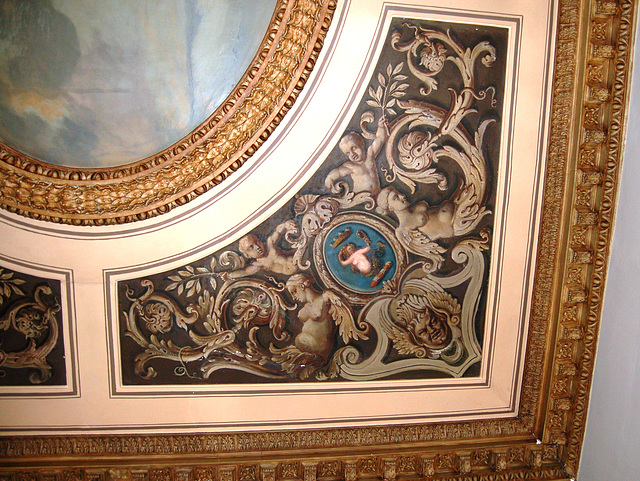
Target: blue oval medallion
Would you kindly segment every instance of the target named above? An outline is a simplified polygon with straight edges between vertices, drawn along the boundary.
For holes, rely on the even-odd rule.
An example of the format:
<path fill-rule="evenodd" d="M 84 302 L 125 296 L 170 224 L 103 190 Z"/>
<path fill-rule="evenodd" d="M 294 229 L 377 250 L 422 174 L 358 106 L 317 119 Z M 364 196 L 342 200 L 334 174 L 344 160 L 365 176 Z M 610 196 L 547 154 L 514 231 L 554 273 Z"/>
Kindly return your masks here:
<path fill-rule="evenodd" d="M 381 289 L 384 281 L 391 279 L 395 274 L 397 267 L 397 260 L 391 244 L 387 238 L 376 229 L 362 222 L 350 221 L 341 224 L 333 228 L 325 238 L 323 249 L 324 260 L 333 278 L 340 284 L 349 289 L 363 293 L 372 293 Z"/>

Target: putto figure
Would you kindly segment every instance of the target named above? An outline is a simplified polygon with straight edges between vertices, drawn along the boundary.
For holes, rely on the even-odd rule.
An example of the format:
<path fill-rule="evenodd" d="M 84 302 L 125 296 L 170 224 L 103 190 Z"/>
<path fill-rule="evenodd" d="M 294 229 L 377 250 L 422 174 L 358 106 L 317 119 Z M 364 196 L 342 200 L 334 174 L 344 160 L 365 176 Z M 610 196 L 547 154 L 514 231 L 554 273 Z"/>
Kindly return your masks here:
<path fill-rule="evenodd" d="M 387 215 L 392 213 L 398 218 L 399 224 L 398 230 L 406 232 L 417 231 L 424 235 L 431 240 L 435 240 L 443 238 L 449 238 L 454 236 L 454 204 L 449 200 L 431 208 L 425 201 L 419 201 L 411 205 L 404 195 L 398 192 L 393 186 L 383 188 L 377 199 L 378 211 Z"/>
<path fill-rule="evenodd" d="M 248 259 L 254 259 L 246 266 L 236 270 L 220 273 L 225 278 L 229 278 L 234 279 L 256 274 L 262 271 L 267 271 L 278 274 L 287 275 L 291 275 L 298 272 L 299 268 L 294 258 L 295 250 L 283 250 L 278 245 L 281 238 L 286 232 L 291 231 L 295 232 L 298 228 L 294 221 L 289 220 L 275 227 L 273 232 L 267 239 L 266 244 L 262 242 L 256 234 L 252 233 L 248 234 L 239 240 L 238 247 L 243 256 Z"/>
<path fill-rule="evenodd" d="M 342 247 L 338 255 L 340 264 L 344 266 L 351 266 L 353 272 L 365 275 L 370 275 L 372 270 L 372 264 L 367 255 L 371 249 L 370 245 L 367 245 L 361 248 L 357 248 L 352 242 Z"/>
<path fill-rule="evenodd" d="M 389 130 L 386 116 L 382 116 L 379 120 L 375 138 L 367 150 L 365 141 L 361 134 L 354 132 L 347 133 L 339 142 L 339 147 L 349 160 L 330 171 L 325 180 L 325 187 L 336 194 L 339 190 L 336 183 L 339 179 L 350 177 L 353 184 L 352 188 L 354 193 L 369 192 L 375 197 L 380 191 L 380 184 L 376 159 L 380 151 L 389 137 Z"/>
<path fill-rule="evenodd" d="M 320 292 L 313 287 L 314 280 L 309 274 L 299 273 L 290 277 L 286 284 L 287 289 L 295 301 L 302 303 L 302 307 L 298 314 L 298 318 L 302 325 L 302 329 L 295 339 L 295 345 L 298 350 L 318 355 L 326 360 L 333 348 L 335 327 L 338 326 L 340 334 L 344 342 L 348 343 L 351 339 L 367 339 L 367 329 L 361 330 L 357 327 L 351 311 L 344 300 L 337 294 L 330 290 Z"/>
<path fill-rule="evenodd" d="M 384 255 L 384 250 L 387 246 L 381 242 L 376 243 L 378 247 L 372 252 L 371 241 L 364 231 L 358 230 L 356 235 L 365 241 L 366 246 L 359 248 L 353 243 L 349 243 L 342 247 L 338 253 L 338 259 L 341 265 L 351 267 L 352 272 L 359 273 L 368 277 L 372 275 L 379 270 L 382 264 L 380 260 Z"/>

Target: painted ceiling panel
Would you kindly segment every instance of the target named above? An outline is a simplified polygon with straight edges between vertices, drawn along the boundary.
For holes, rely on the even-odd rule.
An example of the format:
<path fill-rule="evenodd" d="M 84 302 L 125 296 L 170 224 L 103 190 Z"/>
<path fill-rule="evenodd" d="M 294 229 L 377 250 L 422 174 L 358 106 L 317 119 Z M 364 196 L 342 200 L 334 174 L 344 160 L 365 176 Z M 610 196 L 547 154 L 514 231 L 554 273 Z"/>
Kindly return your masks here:
<path fill-rule="evenodd" d="M 21 8 L 17 2 L 4 2 L 0 14 L 7 31 L 0 40 L 8 61 L 0 66 L 6 86 L 3 90 L 4 142 L 0 141 L 0 177 L 1 205 L 8 210 L 31 218 L 72 225 L 111 225 L 144 220 L 176 208 L 206 192 L 240 167 L 270 135 L 296 100 L 315 65 L 336 6 L 331 0 L 278 0 L 274 11 L 272 1 L 255 2 L 242 19 L 243 2 L 194 2 L 142 3 L 131 9 L 119 9 L 115 3 L 104 2 L 102 15 L 70 7 L 44 2 Z M 21 28 L 31 22 L 39 28 Z M 123 40 L 133 36 L 133 46 Z M 160 34 L 171 23 L 170 33 Z M 104 63 L 112 67 L 101 73 Z"/>
<path fill-rule="evenodd" d="M 176 150 L 118 168 L 76 171 L 27 158 L 0 144 L 0 248 L 0 478 L 206 480 L 348 479 L 563 479 L 576 476 L 593 365 L 624 134 L 626 91 L 636 3 L 628 0 L 467 0 L 387 2 L 380 0 L 278 0 L 269 32 L 252 67 L 225 103 Z"/>
<path fill-rule="evenodd" d="M 317 67 L 301 98 L 283 124 L 252 159 L 222 185 L 164 216 L 131 225 L 87 228 L 57 226 L 4 214 L 8 255 L 43 263 L 54 252 L 55 264 L 74 270 L 81 397 L 72 411 L 60 404 L 31 401 L 36 409 L 22 410 L 19 399 L 8 399 L 2 420 L 7 432 L 82 432 L 99 428 L 118 432 L 318 426 L 515 416 L 531 288 L 546 123 L 545 108 L 550 62 L 545 51 L 552 38 L 547 17 L 535 17 L 536 35 L 526 35 L 516 9 L 505 5 L 501 13 L 356 2 L 340 4 Z M 517 52 L 526 47 L 533 65 L 519 63 Z M 177 413 L 171 407 L 178 396 L 190 407 Z"/>
<path fill-rule="evenodd" d="M 153 155 L 180 140 L 201 124 L 229 95 L 249 65 L 263 38 L 274 10 L 275 0 L 255 2 L 204 1 L 127 3 L 106 1 L 91 5 L 75 1 L 4 2 L 0 14 L 0 140 L 21 152 L 51 164 L 89 168 L 106 168 L 127 164 Z"/>
<path fill-rule="evenodd" d="M 10 258 L 0 257 L 1 264 L 0 273 L 0 396 L 51 396 L 74 397 L 79 395 L 78 384 L 75 319 L 73 315 L 72 272 L 64 271 L 47 266 L 21 262 Z"/>
<path fill-rule="evenodd" d="M 369 380 L 412 377 L 479 376 L 485 326 L 485 312 L 498 172 L 508 37 L 507 28 L 423 21 L 395 16 L 381 36 L 382 49 L 377 58 L 366 60 L 375 66 L 346 131 L 305 186 L 288 200 L 287 204 L 233 244 L 211 256 L 153 277 L 118 281 L 119 324 L 112 335 L 120 349 L 115 354 L 122 385 L 155 385 L 317 380 Z"/>

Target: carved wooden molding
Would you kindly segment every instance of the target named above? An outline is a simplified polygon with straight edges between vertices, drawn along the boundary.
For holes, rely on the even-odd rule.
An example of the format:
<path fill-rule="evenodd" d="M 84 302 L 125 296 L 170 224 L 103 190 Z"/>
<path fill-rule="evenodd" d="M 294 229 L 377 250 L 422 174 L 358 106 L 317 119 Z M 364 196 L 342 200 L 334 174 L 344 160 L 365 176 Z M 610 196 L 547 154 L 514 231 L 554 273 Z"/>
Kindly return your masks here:
<path fill-rule="evenodd" d="M 572 207 L 567 213 L 571 226 L 567 233 L 569 246 L 564 254 L 565 264 L 562 288 L 554 291 L 559 297 L 559 311 L 552 318 L 558 320 L 545 424 L 546 441 L 561 445 L 560 455 L 565 471 L 574 478 L 577 474 L 587 415 L 587 407 L 594 365 L 609 254 L 623 151 L 634 37 L 635 1 L 598 1 L 586 3 L 588 19 L 583 26 L 585 34 L 584 54 L 577 67 L 576 84 L 583 85 L 583 90 L 577 89 L 580 100 L 580 114 L 573 117 L 577 134 L 569 154 L 572 191 Z"/>
<path fill-rule="evenodd" d="M 0 206 L 10 211 L 32 218 L 73 225 L 102 225 L 127 223 L 152 217 L 166 212 L 195 198 L 221 182 L 245 162 L 269 136 L 295 102 L 314 66 L 330 24 L 336 5 L 335 0 L 279 0 L 266 36 L 252 64 L 225 102 L 196 130 L 180 141 L 154 156 L 125 166 L 107 169 L 78 169 L 55 166 L 26 156 L 0 143 Z"/>
<path fill-rule="evenodd" d="M 582 445 L 612 231 L 622 154 L 634 31 L 635 1 L 561 0 L 559 10 L 551 130 L 533 305 L 518 418 L 460 422 L 293 431 L 136 436 L 97 435 L 64 437 L 17 437 L 0 439 L 0 480 L 88 480 L 250 480 L 303 479 L 316 480 L 373 478 L 389 480 L 415 478 L 446 480 L 475 479 L 479 480 L 568 479 L 576 476 Z"/>

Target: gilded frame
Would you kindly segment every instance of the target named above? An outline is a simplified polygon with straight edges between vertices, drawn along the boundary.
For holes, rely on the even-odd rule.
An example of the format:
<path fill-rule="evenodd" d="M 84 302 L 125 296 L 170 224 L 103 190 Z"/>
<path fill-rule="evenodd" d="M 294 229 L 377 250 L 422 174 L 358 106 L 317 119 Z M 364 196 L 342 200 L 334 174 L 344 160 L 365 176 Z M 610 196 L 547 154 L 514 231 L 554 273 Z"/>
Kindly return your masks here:
<path fill-rule="evenodd" d="M 72 225 L 111 225 L 143 220 L 166 212 L 195 198 L 221 182 L 244 163 L 270 135 L 300 94 L 314 66 L 330 24 L 336 5 L 333 0 L 279 0 L 264 38 L 250 66 L 229 96 L 197 129 L 173 145 L 151 157 L 120 167 L 100 169 L 79 169 L 55 166 L 29 157 L 0 142 L 0 207 L 31 218 Z"/>
<path fill-rule="evenodd" d="M 636 12 L 634 0 L 561 0 L 559 9 L 548 166 L 546 173 L 541 228 L 527 352 L 518 417 L 513 419 L 293 431 L 182 434 L 178 435 L 114 435 L 13 437 L 0 439 L 0 479 L 147 480 L 226 481 L 302 479 L 306 481 L 369 478 L 392 480 L 409 478 L 499 480 L 524 479 L 564 480 L 576 477 L 585 428 L 588 398 L 592 377 L 621 165 Z"/>

